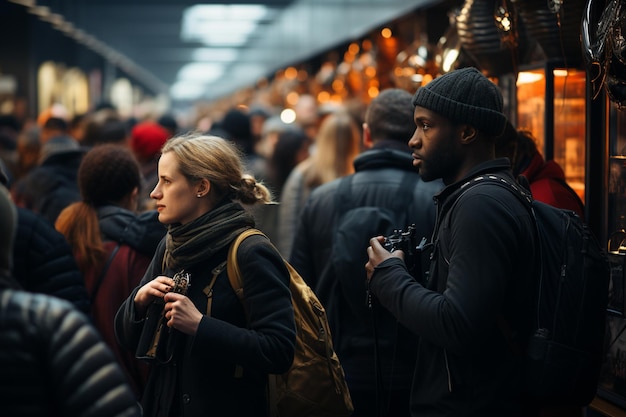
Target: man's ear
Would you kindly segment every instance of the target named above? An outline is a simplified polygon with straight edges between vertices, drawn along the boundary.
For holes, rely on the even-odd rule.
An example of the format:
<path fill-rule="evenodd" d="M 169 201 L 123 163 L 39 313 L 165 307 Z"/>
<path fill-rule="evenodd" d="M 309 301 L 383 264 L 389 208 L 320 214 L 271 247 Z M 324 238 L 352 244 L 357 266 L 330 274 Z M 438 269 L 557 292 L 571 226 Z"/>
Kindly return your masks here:
<path fill-rule="evenodd" d="M 363 137 L 362 139 L 363 145 L 365 149 L 369 149 L 373 147 L 373 142 L 371 136 L 371 131 L 367 123 L 363 123 L 362 127 L 363 131 Z"/>
<path fill-rule="evenodd" d="M 461 142 L 464 144 L 469 144 L 473 142 L 477 137 L 477 132 L 476 128 L 470 125 L 461 125 L 460 128 L 462 129 L 461 134 Z"/>

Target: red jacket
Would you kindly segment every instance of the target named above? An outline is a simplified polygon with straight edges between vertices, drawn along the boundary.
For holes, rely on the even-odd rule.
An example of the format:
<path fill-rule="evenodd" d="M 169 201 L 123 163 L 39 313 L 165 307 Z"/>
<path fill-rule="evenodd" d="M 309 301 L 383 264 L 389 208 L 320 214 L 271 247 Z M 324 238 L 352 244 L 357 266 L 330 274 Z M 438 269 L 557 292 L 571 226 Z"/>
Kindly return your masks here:
<path fill-rule="evenodd" d="M 534 199 L 556 207 L 573 210 L 584 220 L 584 208 L 581 204 L 580 199 L 576 197 L 575 192 L 566 185 L 564 172 L 560 166 L 554 160 L 545 161 L 543 157 L 540 153 L 536 153 L 529 165 L 521 174 L 527 178 L 530 185 L 530 190 Z"/>
<path fill-rule="evenodd" d="M 117 342 L 114 329 L 114 323 L 115 315 L 119 307 L 139 283 L 152 258 L 140 253 L 124 243 L 119 249 L 109 267 L 92 305 L 92 316 L 95 325 L 100 332 L 104 340 L 109 346 L 128 377 L 128 381 L 137 397 L 141 397 L 147 377 L 148 371 L 147 365 L 135 358 L 134 353 L 122 348 Z M 84 276 L 85 281 L 89 294 L 93 293 L 95 284 L 102 271 L 90 269 Z M 116 247 L 118 242 L 105 242 L 105 247 L 108 258 Z"/>

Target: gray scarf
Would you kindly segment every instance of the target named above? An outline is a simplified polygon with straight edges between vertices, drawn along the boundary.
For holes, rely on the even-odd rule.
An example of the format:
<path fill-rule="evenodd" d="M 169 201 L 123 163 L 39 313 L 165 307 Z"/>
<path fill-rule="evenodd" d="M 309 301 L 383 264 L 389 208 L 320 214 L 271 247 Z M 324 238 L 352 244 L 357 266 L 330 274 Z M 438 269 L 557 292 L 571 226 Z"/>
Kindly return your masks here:
<path fill-rule="evenodd" d="M 166 240 L 166 248 L 164 260 L 164 266 L 174 270 L 182 268 L 188 268 L 209 258 L 230 244 L 244 230 L 255 225 L 254 218 L 239 204 L 230 201 L 220 205 L 191 222 L 183 225 L 170 225 Z"/>

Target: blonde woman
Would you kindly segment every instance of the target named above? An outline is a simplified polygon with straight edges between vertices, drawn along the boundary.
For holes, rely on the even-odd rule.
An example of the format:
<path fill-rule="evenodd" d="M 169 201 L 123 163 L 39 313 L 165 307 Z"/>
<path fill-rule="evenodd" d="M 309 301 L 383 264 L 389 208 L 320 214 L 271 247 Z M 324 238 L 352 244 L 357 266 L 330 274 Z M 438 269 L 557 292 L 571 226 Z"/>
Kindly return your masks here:
<path fill-rule="evenodd" d="M 294 235 L 299 215 L 307 200 L 312 190 L 321 185 L 354 172 L 353 161 L 360 154 L 361 132 L 353 117 L 348 112 L 340 111 L 329 115 L 322 121 L 315 142 L 315 149 L 309 157 L 294 168 L 288 177 L 281 194 L 279 214 L 279 233 L 278 246 L 280 251 L 286 259 L 289 259 Z"/>
<path fill-rule="evenodd" d="M 120 308 L 116 317 L 116 333 L 122 345 L 144 357 L 152 366 L 142 403 L 145 416 L 205 416 L 212 415 L 267 416 L 266 382 L 268 374 L 279 374 L 288 371 L 293 359 L 295 339 L 294 315 L 289 288 L 289 274 L 280 255 L 265 237 L 256 235 L 245 239 L 239 248 L 237 258 L 244 282 L 246 303 L 245 309 L 233 291 L 226 274 L 225 263 L 230 244 L 241 232 L 254 226 L 254 218 L 240 205 L 270 202 L 269 190 L 252 177 L 243 175 L 242 156 L 233 143 L 217 136 L 194 136 L 170 138 L 164 146 L 158 165 L 158 182 L 151 194 L 159 213 L 159 221 L 168 225 L 168 232 L 158 249 L 140 284 Z M 156 352 L 142 351 L 140 341 L 144 327 L 150 323 L 155 307 L 162 312 L 166 326 L 160 332 L 177 343 L 157 347 Z M 188 277 L 186 290 L 181 293 L 171 290 L 179 288 L 174 276 Z"/>

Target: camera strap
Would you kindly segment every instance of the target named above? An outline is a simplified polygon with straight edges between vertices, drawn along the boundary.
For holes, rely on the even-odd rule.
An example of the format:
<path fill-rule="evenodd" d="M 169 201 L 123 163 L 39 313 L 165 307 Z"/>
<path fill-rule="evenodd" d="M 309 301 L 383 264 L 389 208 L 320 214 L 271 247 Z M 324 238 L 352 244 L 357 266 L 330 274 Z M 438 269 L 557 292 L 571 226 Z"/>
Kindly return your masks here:
<path fill-rule="evenodd" d="M 212 304 L 213 298 L 213 288 L 219 274 L 225 270 L 228 261 L 224 261 L 219 265 L 212 270 L 213 277 L 208 285 L 203 289 L 203 293 L 207 296 L 207 305 L 206 314 L 209 318 L 211 315 Z"/>

